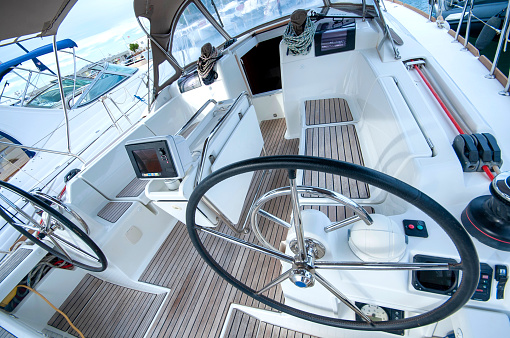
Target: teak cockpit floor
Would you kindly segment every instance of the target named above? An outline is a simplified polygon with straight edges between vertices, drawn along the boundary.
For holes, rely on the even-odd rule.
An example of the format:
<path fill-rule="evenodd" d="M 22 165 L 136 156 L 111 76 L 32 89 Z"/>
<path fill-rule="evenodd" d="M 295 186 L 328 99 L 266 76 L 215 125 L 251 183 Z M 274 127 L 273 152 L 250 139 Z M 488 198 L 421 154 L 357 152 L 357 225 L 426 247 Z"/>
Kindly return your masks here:
<path fill-rule="evenodd" d="M 316 338 L 313 336 L 299 332 L 263 322 L 252 316 L 244 312 L 234 308 L 231 315 L 230 320 L 224 332 L 224 338 L 235 338 L 239 337 L 250 338 L 265 338 L 269 337 L 274 338 L 286 337 L 291 338 Z"/>
<path fill-rule="evenodd" d="M 305 113 L 306 125 L 311 125 L 324 124 L 353 121 L 353 118 L 350 109 L 346 100 L 339 98 L 331 98 L 329 99 L 325 99 L 309 100 L 305 101 Z"/>
<path fill-rule="evenodd" d="M 196 252 L 188 237 L 185 225 L 178 223 L 139 280 L 171 289 L 169 297 L 147 337 L 219 337 L 231 303 L 235 303 L 255 307 L 271 309 L 240 292 L 225 281 L 211 269 Z M 210 236 L 204 239 L 204 244 L 213 257 L 232 274 L 239 274 L 239 278 L 254 288 L 260 288 L 280 274 L 280 267 L 274 259 L 259 257 L 251 251 L 241 248 L 237 245 Z M 277 120 L 265 121 L 260 125 L 268 155 L 289 155 L 298 153 L 298 140 L 285 140 L 283 136 L 285 132 L 285 120 Z M 262 184 L 262 191 L 267 191 L 287 184 L 285 172 L 274 171 L 265 175 Z M 291 211 L 285 207 L 289 201 L 275 200 L 272 204 L 268 203 L 267 210 L 271 210 L 276 216 L 289 220 Z M 269 235 L 274 243 L 278 243 L 285 237 L 286 233 L 282 228 Z M 243 274 L 242 266 L 257 264 L 256 274 L 249 276 Z M 259 172 L 253 179 L 255 187 L 250 189 L 247 201 L 251 201 L 258 185 Z M 281 287 L 272 289 L 274 299 L 282 299 Z M 235 235 L 225 226 L 220 225 L 218 230 L 231 235 Z M 242 220 L 247 213 L 249 206 L 247 202 L 241 216 Z M 245 235 L 254 241 L 253 234 Z"/>
<path fill-rule="evenodd" d="M 272 309 L 247 296 L 226 282 L 207 265 L 195 250 L 189 238 L 184 224 L 178 222 L 140 277 L 138 281 L 165 287 L 170 290 L 158 313 L 152 312 L 153 321 L 146 333 L 146 337 L 218 337 L 222 332 L 231 303 L 270 310 Z M 218 238 L 201 234 L 204 245 L 213 258 L 227 271 L 253 289 L 257 291 L 281 274 L 281 266 L 277 260 L 241 247 Z M 292 155 L 298 153 L 299 139 L 288 140 L 284 139 L 285 127 L 285 119 L 262 121 L 261 128 L 267 155 Z M 262 233 L 276 247 L 286 238 L 287 230 L 261 217 L 259 223 Z M 266 173 L 262 180 L 260 193 L 288 185 L 287 173 L 283 170 L 274 170 Z M 289 222 L 291 213 L 289 195 L 269 201 L 264 207 L 265 210 L 280 218 Z M 298 337 L 302 334 L 276 327 L 270 327 L 265 323 L 260 323 L 258 331 L 265 337 L 277 332 L 279 337 Z M 254 176 L 240 219 L 244 220 L 256 192 L 262 173 L 257 172 Z M 322 207 L 332 221 L 337 221 L 349 216 L 342 207 Z M 81 315 L 85 318 L 97 318 L 96 312 L 102 304 L 81 304 Z M 284 301 L 281 287 L 277 286 L 266 292 L 266 296 L 279 301 Z M 227 227 L 221 224 L 217 230 L 230 235 L 236 235 Z M 239 332 L 238 337 L 245 337 L 246 331 L 241 330 L 231 330 L 228 337 L 235 337 L 234 332 Z M 256 242 L 252 231 L 248 234 L 238 237 Z M 64 304 L 64 308 L 80 291 L 78 287 Z M 135 337 L 131 332 L 124 332 L 123 337 Z M 102 337 L 112 336 L 111 332 L 101 332 Z M 116 307 L 110 307 L 108 311 L 117 313 Z M 91 323 L 89 319 L 74 324 Z M 78 326 L 79 329 L 87 330 L 92 328 Z M 80 308 L 80 304 L 75 303 L 74 308 Z M 344 192 L 349 197 L 349 189 Z M 144 312 L 139 312 L 142 317 Z"/>
<path fill-rule="evenodd" d="M 107 282 L 87 274 L 60 308 L 70 319 L 77 328 L 87 337 L 143 337 L 146 332 L 163 301 L 165 294 L 155 294 L 131 289 Z M 78 337 L 77 332 L 72 329 L 61 314 L 55 313 L 47 324 Z"/>

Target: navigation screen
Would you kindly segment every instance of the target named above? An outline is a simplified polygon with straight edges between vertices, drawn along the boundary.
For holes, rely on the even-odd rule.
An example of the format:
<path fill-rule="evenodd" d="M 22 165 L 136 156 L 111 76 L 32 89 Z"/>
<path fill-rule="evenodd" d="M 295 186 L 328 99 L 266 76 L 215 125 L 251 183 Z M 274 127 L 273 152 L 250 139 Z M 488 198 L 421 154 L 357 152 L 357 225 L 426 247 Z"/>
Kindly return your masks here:
<path fill-rule="evenodd" d="M 336 20 L 320 23 L 317 28 L 314 40 L 315 40 L 315 55 L 318 56 L 341 52 L 353 50 L 355 49 L 355 39 L 356 25 L 353 19 L 343 19 L 338 21 Z"/>
<path fill-rule="evenodd" d="M 417 276 L 418 280 L 421 284 L 425 288 L 443 292 L 447 291 L 451 289 L 456 285 L 457 279 L 455 274 L 451 271 L 444 270 L 442 271 L 418 271 Z"/>
<path fill-rule="evenodd" d="M 156 177 L 161 176 L 162 168 L 159 161 L 158 156 L 156 149 L 152 148 L 145 149 L 133 150 L 133 154 L 138 167 L 143 177 Z"/>

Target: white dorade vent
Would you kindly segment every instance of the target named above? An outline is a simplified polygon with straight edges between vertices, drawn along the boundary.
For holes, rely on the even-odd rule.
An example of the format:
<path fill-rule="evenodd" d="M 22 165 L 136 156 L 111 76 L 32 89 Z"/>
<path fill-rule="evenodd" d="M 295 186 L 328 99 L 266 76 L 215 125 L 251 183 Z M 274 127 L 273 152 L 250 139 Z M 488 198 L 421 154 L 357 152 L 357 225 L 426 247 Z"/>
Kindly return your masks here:
<path fill-rule="evenodd" d="M 127 210 L 132 204 L 132 202 L 109 202 L 107 205 L 98 212 L 97 216 L 109 222 L 113 223 L 117 222 L 120 218 Z"/>
<path fill-rule="evenodd" d="M 20 248 L 0 262 L 0 283 L 13 271 L 18 267 L 21 263 L 32 251 L 32 249 Z"/>
<path fill-rule="evenodd" d="M 127 197 L 138 197 L 143 191 L 144 193 L 145 186 L 147 185 L 148 181 L 144 180 L 141 180 L 135 177 L 122 191 L 118 193 L 116 197 L 118 198 Z"/>

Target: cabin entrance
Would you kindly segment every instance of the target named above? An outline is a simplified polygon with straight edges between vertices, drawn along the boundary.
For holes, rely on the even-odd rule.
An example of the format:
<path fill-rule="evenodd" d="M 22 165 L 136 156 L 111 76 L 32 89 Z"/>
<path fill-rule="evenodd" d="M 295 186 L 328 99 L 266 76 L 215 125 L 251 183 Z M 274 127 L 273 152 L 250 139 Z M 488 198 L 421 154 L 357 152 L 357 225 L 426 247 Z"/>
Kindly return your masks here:
<path fill-rule="evenodd" d="M 281 40 L 281 36 L 260 42 L 241 58 L 243 66 L 252 94 L 255 95 L 282 89 L 279 52 L 279 45 Z"/>

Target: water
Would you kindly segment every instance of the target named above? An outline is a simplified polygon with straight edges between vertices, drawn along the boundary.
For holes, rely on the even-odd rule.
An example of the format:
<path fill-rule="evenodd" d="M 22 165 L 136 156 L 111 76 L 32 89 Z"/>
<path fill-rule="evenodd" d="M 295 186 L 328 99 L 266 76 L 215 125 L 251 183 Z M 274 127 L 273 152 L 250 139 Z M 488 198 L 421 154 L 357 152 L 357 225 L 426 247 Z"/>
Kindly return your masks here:
<path fill-rule="evenodd" d="M 429 11 L 429 7 L 428 0 L 403 0 L 403 2 L 421 10 L 428 14 Z"/>
<path fill-rule="evenodd" d="M 505 76 L 508 76 L 510 71 L 510 45 L 509 45 L 506 52 L 502 51 L 497 65 L 500 70 L 502 71 Z M 402 0 L 403 2 L 408 4 L 425 12 L 425 13 L 429 13 L 430 9 L 429 8 L 428 0 Z M 491 42 L 486 48 L 480 51 L 480 55 L 485 55 L 490 61 L 494 60 L 495 55 L 497 48 L 498 40 Z M 474 45 L 476 41 L 477 36 L 469 36 L 469 42 Z M 461 27 L 461 35 L 465 35 L 465 27 L 463 30 Z M 499 40 L 499 35 L 495 38 Z"/>

